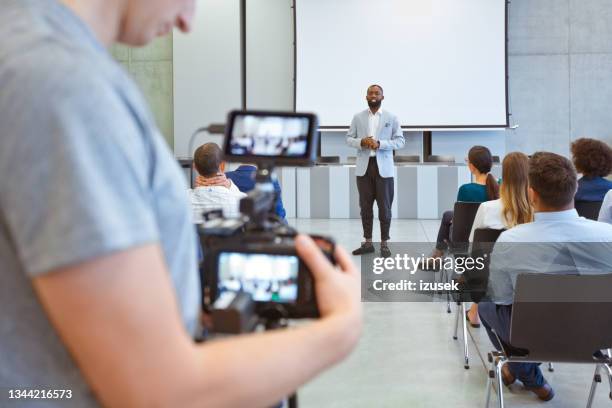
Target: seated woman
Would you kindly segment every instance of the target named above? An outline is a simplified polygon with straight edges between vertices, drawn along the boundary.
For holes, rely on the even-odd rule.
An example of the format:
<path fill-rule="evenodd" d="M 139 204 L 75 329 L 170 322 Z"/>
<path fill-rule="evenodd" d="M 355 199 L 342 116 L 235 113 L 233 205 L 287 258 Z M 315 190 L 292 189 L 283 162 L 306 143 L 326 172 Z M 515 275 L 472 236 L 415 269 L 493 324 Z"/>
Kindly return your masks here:
<path fill-rule="evenodd" d="M 468 167 L 473 177 L 474 182 L 462 185 L 459 189 L 457 196 L 457 201 L 468 202 L 483 202 L 491 200 L 495 200 L 499 198 L 499 186 L 494 176 L 490 174 L 493 162 L 491 153 L 488 148 L 481 146 L 473 146 L 468 153 L 467 161 Z M 443 256 L 444 252 L 448 247 L 450 240 L 451 230 L 454 211 L 450 210 L 443 213 L 442 221 L 439 230 L 436 242 L 436 248 L 431 257 L 436 258 Z"/>
<path fill-rule="evenodd" d="M 571 149 L 574 165 L 578 173 L 582 173 L 582 177 L 578 180 L 578 189 L 575 196 L 575 201 L 602 201 L 607 192 L 612 188 L 612 181 L 604 179 L 612 172 L 612 148 L 604 142 L 599 140 L 587 138 L 579 138 L 571 144 Z"/>
<path fill-rule="evenodd" d="M 525 154 L 518 152 L 513 152 L 506 155 L 502 164 L 502 182 L 500 188 L 500 199 L 488 201 L 481 204 L 476 214 L 470 235 L 470 241 L 473 241 L 475 230 L 479 228 L 508 229 L 520 224 L 532 222 L 533 218 L 533 209 L 529 201 L 528 192 L 528 175 L 529 169 L 528 158 Z M 472 327 L 480 327 L 477 304 L 473 303 L 466 316 Z"/>

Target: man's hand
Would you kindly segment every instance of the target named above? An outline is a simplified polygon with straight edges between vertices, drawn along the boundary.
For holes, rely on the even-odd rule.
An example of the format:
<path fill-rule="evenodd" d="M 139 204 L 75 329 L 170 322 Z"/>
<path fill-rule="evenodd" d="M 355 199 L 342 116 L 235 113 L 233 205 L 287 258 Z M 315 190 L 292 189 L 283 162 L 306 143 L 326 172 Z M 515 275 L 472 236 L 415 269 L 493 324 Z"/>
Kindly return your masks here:
<path fill-rule="evenodd" d="M 219 172 L 216 176 L 210 177 L 205 178 L 200 175 L 197 176 L 195 183 L 196 187 L 222 186 L 228 188 L 231 186 L 231 181 L 226 177 L 225 173 Z"/>
<path fill-rule="evenodd" d="M 378 142 L 374 140 L 375 139 L 371 136 L 369 136 L 367 137 L 362 139 L 361 142 L 361 146 L 372 150 L 376 150 L 378 147 Z"/>
<path fill-rule="evenodd" d="M 334 255 L 339 268 L 334 267 L 311 238 L 304 235 L 298 235 L 295 241 L 298 255 L 304 261 L 314 277 L 318 308 L 323 319 L 338 319 L 350 329 L 346 334 L 351 348 L 357 343 L 362 327 L 362 309 L 360 301 L 360 284 L 358 272 L 345 250 L 341 247 L 336 247 Z"/>

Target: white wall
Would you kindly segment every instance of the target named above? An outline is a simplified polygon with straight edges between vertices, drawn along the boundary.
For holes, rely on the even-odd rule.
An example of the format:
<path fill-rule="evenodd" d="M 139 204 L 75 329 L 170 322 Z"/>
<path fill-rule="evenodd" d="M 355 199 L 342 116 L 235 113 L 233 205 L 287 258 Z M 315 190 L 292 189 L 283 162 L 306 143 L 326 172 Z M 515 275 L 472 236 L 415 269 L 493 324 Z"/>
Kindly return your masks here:
<path fill-rule="evenodd" d="M 173 38 L 174 66 L 174 144 L 176 156 L 188 156 L 193 153 L 188 151 L 189 136 L 198 128 L 213 123 L 225 122 L 227 112 L 241 107 L 240 44 L 240 17 L 238 0 L 200 0 L 197 5 L 197 14 L 195 18 L 194 31 L 188 35 L 176 33 Z M 219 137 L 210 137 L 203 135 L 196 139 L 195 147 L 207 140 L 219 140 Z"/>
<path fill-rule="evenodd" d="M 248 0 L 246 13 L 247 17 L 247 108 L 252 109 L 293 110 L 293 63 L 294 59 L 293 44 L 293 13 L 290 0 Z"/>

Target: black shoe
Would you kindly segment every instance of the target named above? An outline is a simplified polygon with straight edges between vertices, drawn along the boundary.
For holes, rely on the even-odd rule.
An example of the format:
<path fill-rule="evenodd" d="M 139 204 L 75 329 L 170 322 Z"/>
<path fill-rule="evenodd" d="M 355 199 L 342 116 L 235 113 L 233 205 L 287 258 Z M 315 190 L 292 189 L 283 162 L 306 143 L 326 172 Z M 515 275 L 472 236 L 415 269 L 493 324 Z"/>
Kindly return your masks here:
<path fill-rule="evenodd" d="M 353 255 L 359 255 L 376 252 L 375 251 L 374 247 L 371 242 L 363 242 L 361 246 L 353 251 L 352 252 Z"/>
<path fill-rule="evenodd" d="M 381 254 L 381 257 L 386 258 L 387 258 L 391 257 L 391 252 L 389 248 L 386 244 L 381 244 L 380 250 Z"/>

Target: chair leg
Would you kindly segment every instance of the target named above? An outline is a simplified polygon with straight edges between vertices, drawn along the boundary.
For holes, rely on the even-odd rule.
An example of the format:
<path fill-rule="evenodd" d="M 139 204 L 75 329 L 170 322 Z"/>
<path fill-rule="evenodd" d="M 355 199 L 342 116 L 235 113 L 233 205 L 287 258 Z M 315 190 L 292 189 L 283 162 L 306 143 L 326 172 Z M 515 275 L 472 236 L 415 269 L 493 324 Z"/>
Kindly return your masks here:
<path fill-rule="evenodd" d="M 459 321 L 461 313 L 460 305 L 458 303 L 457 305 L 457 309 L 456 313 L 455 326 L 453 338 L 455 340 L 459 339 L 458 338 L 458 333 Z"/>
<path fill-rule="evenodd" d="M 465 369 L 469 369 L 469 354 L 468 339 L 467 322 L 465 317 L 466 311 L 465 306 L 465 302 L 461 302 L 461 319 L 463 323 L 463 330 L 464 352 L 464 367 Z"/>
<path fill-rule="evenodd" d="M 549 362 L 548 365 L 548 371 L 550 372 L 554 372 L 554 367 L 552 362 Z"/>
<path fill-rule="evenodd" d="M 494 363 L 491 363 L 490 369 L 488 371 L 487 389 L 486 394 L 485 404 L 485 408 L 489 408 L 490 404 L 491 395 L 491 391 L 494 386 L 495 374 L 495 367 Z M 489 362 L 493 362 L 494 361 L 492 356 L 489 352 L 488 357 Z"/>
<path fill-rule="evenodd" d="M 597 364 L 595 368 L 595 371 L 593 376 L 593 380 L 591 386 L 587 403 L 587 408 L 591 408 L 593 401 L 597 385 L 601 380 L 599 373 L 601 365 Z"/>
<path fill-rule="evenodd" d="M 610 388 L 609 398 L 612 400 L 612 366 L 610 365 L 604 365 L 608 372 L 608 377 Z"/>
<path fill-rule="evenodd" d="M 503 391 L 503 387 L 504 387 L 503 383 L 502 374 L 502 368 L 506 362 L 505 359 L 500 357 L 496 364 L 496 370 L 497 384 L 498 390 L 499 408 L 504 408 Z"/>

